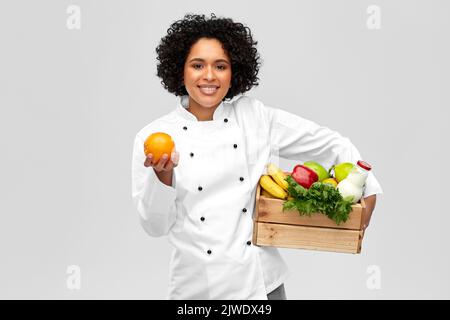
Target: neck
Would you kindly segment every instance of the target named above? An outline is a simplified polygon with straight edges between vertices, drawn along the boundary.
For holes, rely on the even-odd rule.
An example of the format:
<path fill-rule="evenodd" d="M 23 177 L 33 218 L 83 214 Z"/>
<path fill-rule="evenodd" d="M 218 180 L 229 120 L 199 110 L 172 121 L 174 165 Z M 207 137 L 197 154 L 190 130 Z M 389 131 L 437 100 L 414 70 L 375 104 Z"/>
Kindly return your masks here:
<path fill-rule="evenodd" d="M 213 120 L 213 115 L 215 111 L 220 104 L 220 103 L 217 105 L 213 107 L 208 108 L 201 106 L 190 98 L 189 99 L 189 107 L 186 109 L 196 117 L 198 121 L 209 121 Z"/>

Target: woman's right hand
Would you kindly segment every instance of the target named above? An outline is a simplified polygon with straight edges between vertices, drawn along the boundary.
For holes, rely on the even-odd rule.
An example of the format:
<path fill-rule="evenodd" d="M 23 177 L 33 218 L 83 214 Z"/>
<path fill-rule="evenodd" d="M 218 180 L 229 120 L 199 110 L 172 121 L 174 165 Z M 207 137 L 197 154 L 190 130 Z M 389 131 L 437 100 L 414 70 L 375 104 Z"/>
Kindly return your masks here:
<path fill-rule="evenodd" d="M 173 170 L 178 164 L 179 158 L 179 154 L 174 147 L 172 150 L 171 154 L 170 159 L 168 159 L 168 155 L 166 153 L 161 157 L 157 163 L 154 162 L 153 156 L 150 152 L 146 158 L 144 164 L 145 167 L 152 167 L 157 173 L 162 172 L 169 172 Z"/>

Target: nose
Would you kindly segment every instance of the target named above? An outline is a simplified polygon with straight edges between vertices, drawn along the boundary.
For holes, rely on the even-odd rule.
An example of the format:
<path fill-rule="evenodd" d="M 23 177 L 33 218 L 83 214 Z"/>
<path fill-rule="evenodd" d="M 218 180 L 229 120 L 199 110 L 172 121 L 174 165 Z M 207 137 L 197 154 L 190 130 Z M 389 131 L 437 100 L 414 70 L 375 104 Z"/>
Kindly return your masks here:
<path fill-rule="evenodd" d="M 204 78 L 209 81 L 213 80 L 215 77 L 215 73 L 214 75 L 213 68 L 211 66 L 207 66 L 209 67 L 205 68 Z"/>

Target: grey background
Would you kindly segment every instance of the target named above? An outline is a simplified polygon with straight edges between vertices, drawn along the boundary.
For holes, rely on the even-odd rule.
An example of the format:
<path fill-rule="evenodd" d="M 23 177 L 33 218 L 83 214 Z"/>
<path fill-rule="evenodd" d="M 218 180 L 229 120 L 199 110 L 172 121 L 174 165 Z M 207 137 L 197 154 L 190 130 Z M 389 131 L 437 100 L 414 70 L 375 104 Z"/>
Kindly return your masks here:
<path fill-rule="evenodd" d="M 449 181 L 448 164 L 450 56 L 449 37 L 449 3 L 445 1 L 228 1 L 213 3 L 209 1 L 118 1 L 55 1 L 2 1 L 0 12 L 0 107 L 1 178 L 0 183 L 0 299 L 165 299 L 170 249 L 166 238 L 150 238 L 140 226 L 137 213 L 132 205 L 130 171 L 132 144 L 137 131 L 152 120 L 171 111 L 179 99 L 164 91 L 156 75 L 155 48 L 171 23 L 189 12 L 228 16 L 249 26 L 254 33 L 263 62 L 260 74 L 260 86 L 248 93 L 269 105 L 289 111 L 327 126 L 350 138 L 370 164 L 386 193 L 380 197 L 360 255 L 352 255 L 285 249 L 281 250 L 293 274 L 285 285 L 289 299 L 413 299 L 450 299 L 449 223 L 448 195 Z M 66 8 L 72 3 L 81 7 L 81 30 L 68 30 Z M 369 30 L 366 25 L 368 5 L 377 4 L 381 10 L 381 30 Z M 68 290 L 66 269 L 70 264 L 81 267 L 81 290 Z M 366 285 L 370 265 L 379 266 L 381 273 L 381 289 L 372 291 Z M 281 167 L 289 170 L 293 162 L 281 161 Z"/>

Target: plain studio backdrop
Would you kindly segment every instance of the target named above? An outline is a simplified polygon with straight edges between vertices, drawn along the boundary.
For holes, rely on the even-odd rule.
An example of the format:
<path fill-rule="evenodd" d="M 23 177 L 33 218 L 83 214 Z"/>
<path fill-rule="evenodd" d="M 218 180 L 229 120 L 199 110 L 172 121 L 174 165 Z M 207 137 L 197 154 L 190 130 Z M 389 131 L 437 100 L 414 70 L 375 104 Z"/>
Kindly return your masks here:
<path fill-rule="evenodd" d="M 128 0 L 14 1 L 2 1 L 0 12 L 0 142 L 1 146 L 0 205 L 0 299 L 165 299 L 168 282 L 168 267 L 171 248 L 166 237 L 152 239 L 143 231 L 131 199 L 131 155 L 134 136 L 146 124 L 174 109 L 179 99 L 164 90 L 156 73 L 156 47 L 172 22 L 191 12 L 230 17 L 251 27 L 261 56 L 260 85 L 247 93 L 268 105 L 286 110 L 331 128 L 350 138 L 373 168 L 385 194 L 380 196 L 360 255 L 342 254 L 292 249 L 280 249 L 292 272 L 285 285 L 288 299 L 450 299 L 450 231 L 450 215 L 447 195 L 449 187 L 449 139 L 450 5 L 447 1 L 240 1 L 160 1 Z M 296 161 L 281 160 L 283 170 L 290 170 Z"/>

